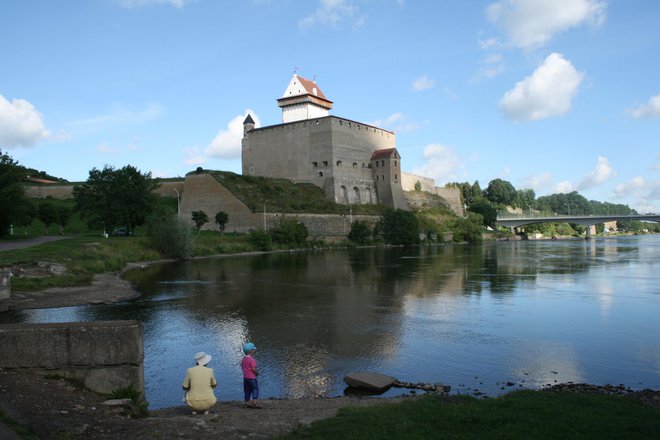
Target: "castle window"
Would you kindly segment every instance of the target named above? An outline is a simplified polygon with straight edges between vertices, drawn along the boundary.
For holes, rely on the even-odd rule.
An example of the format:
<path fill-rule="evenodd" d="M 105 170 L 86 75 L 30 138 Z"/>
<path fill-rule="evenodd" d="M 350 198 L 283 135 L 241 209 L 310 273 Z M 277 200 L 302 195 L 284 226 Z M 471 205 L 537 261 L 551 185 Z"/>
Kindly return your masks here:
<path fill-rule="evenodd" d="M 341 166 L 342 162 L 343 161 L 339 160 L 337 161 L 336 162 L 336 166 L 339 167 Z"/>
<path fill-rule="evenodd" d="M 342 202 L 347 204 L 349 203 L 348 199 L 348 195 L 347 188 L 343 185 L 340 187 L 341 197 Z"/>
<path fill-rule="evenodd" d="M 398 176 L 396 173 L 394 176 L 394 181 L 397 182 L 398 180 Z"/>
<path fill-rule="evenodd" d="M 381 166 L 385 167 L 383 166 L 385 166 L 384 161 L 385 160 L 381 160 Z"/>
<path fill-rule="evenodd" d="M 318 163 L 316 162 L 312 162 L 313 168 L 317 168 L 318 167 Z"/>
<path fill-rule="evenodd" d="M 357 168 L 357 164 L 355 161 L 353 164 L 353 168 Z"/>
<path fill-rule="evenodd" d="M 328 161 L 323 161 L 323 166 L 326 167 L 328 166 Z"/>
<path fill-rule="evenodd" d="M 343 126 L 343 121 L 341 120 L 339 120 L 340 127 L 342 124 Z"/>
<path fill-rule="evenodd" d="M 395 159 L 394 164 L 395 168 L 397 166 L 397 162 Z"/>
<path fill-rule="evenodd" d="M 354 193 L 354 202 L 358 204 L 362 203 L 361 202 L 360 192 L 358 187 L 354 187 L 353 189 Z"/>
<path fill-rule="evenodd" d="M 381 180 L 385 181 L 383 180 L 385 180 L 385 175 L 381 175 Z"/>
<path fill-rule="evenodd" d="M 252 167 L 249 167 L 249 174 L 254 174 L 254 167 L 250 166 Z"/>
<path fill-rule="evenodd" d="M 319 171 L 318 175 L 320 176 L 318 177 L 323 177 L 323 172 L 321 171 Z"/>

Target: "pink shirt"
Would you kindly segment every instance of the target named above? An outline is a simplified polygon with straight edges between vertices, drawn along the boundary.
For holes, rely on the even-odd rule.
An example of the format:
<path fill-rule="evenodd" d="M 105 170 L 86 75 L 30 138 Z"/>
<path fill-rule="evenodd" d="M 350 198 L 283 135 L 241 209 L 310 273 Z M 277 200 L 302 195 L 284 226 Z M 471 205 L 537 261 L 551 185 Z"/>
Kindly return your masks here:
<path fill-rule="evenodd" d="M 253 369 L 256 369 L 257 364 L 255 359 L 251 355 L 247 355 L 243 357 L 241 364 L 242 369 L 244 378 L 249 379 L 257 379 Z"/>

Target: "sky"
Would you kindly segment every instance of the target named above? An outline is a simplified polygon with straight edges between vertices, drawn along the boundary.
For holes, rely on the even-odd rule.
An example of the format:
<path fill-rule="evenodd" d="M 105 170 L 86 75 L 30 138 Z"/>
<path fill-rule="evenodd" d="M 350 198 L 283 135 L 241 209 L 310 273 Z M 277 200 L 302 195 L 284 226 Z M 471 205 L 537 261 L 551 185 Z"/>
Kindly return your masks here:
<path fill-rule="evenodd" d="M 313 80 L 334 104 L 331 114 L 394 131 L 404 171 L 433 178 L 438 186 L 454 181 L 478 181 L 484 189 L 493 178 L 508 180 L 518 189 L 532 188 L 537 196 L 575 191 L 592 200 L 624 203 L 642 213 L 660 211 L 660 4 L 657 0 L 161 0 L 0 0 L 0 149 L 22 164 L 71 181 L 85 181 L 92 168 L 133 166 L 156 177 L 180 177 L 197 168 L 241 172 L 240 147 L 243 120 L 249 112 L 259 127 L 281 123 L 281 109 L 276 105 L 294 73 Z"/>

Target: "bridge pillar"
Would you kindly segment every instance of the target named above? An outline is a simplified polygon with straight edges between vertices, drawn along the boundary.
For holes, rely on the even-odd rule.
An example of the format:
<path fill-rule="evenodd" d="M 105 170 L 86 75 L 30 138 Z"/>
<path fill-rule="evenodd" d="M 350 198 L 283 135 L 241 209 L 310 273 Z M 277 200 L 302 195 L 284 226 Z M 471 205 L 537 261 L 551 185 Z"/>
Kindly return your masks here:
<path fill-rule="evenodd" d="M 585 236 L 585 240 L 586 238 L 588 240 L 592 238 L 592 230 L 593 228 L 593 233 L 595 233 L 595 225 L 588 225 L 590 226 L 586 226 Z"/>

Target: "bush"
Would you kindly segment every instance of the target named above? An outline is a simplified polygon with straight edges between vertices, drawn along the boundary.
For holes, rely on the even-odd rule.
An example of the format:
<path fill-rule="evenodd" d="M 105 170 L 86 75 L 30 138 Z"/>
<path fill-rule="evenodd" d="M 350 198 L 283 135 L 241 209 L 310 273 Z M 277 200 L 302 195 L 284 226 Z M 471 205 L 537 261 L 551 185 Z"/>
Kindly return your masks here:
<path fill-rule="evenodd" d="M 369 242 L 372 234 L 371 228 L 367 222 L 361 221 L 356 221 L 352 223 L 351 230 L 348 235 L 348 239 L 351 241 L 361 245 L 365 244 Z"/>
<path fill-rule="evenodd" d="M 483 239 L 482 232 L 483 234 L 483 219 L 481 215 L 472 213 L 468 213 L 468 216 L 463 218 L 456 218 L 453 223 L 451 228 L 454 241 L 459 242 L 481 242 Z"/>
<path fill-rule="evenodd" d="M 150 237 L 150 245 L 164 256 L 177 259 L 186 259 L 191 257 L 193 244 L 188 224 L 183 220 L 175 216 L 168 216 L 162 217 L 158 216 L 151 219 L 148 226 L 148 234 Z"/>
<path fill-rule="evenodd" d="M 308 235 L 308 231 L 305 225 L 296 219 L 283 217 L 279 222 L 277 226 L 270 231 L 270 234 L 273 242 L 284 245 L 301 247 L 305 246 Z"/>
<path fill-rule="evenodd" d="M 272 248 L 272 244 L 271 237 L 267 233 L 262 230 L 250 230 L 249 235 L 249 243 L 256 249 L 262 251 L 270 251 Z"/>
<path fill-rule="evenodd" d="M 419 243 L 419 224 L 415 215 L 411 212 L 398 209 L 395 210 L 390 208 L 385 211 L 382 215 L 377 228 L 383 235 L 383 238 L 386 244 L 401 245 L 409 245 Z"/>

